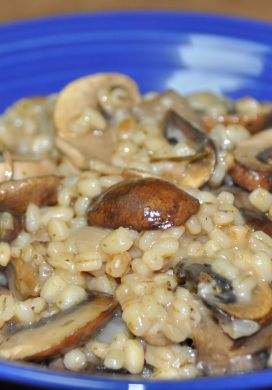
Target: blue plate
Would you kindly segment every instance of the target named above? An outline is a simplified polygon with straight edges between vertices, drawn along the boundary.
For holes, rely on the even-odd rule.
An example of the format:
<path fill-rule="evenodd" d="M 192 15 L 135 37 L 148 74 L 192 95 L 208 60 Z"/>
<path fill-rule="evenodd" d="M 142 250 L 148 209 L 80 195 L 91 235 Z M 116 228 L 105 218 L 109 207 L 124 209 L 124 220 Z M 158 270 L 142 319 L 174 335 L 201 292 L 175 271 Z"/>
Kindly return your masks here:
<path fill-rule="evenodd" d="M 96 72 L 118 71 L 126 73 L 135 79 L 143 92 L 152 90 L 161 91 L 167 88 L 174 88 L 182 92 L 207 89 L 235 97 L 250 95 L 263 100 L 272 100 L 272 25 L 258 22 L 213 15 L 170 12 L 120 12 L 112 13 L 75 15 L 34 20 L 9 24 L 0 26 L 0 112 L 18 98 L 29 95 L 40 95 L 60 90 L 66 83 L 80 76 Z M 200 389 L 212 390 L 243 389 L 259 389 L 272 386 L 272 370 L 267 370 L 260 372 L 221 378 L 206 378 L 184 381 L 146 381 L 92 377 L 75 374 L 64 374 L 48 371 L 28 365 L 4 362 L 0 362 L 0 379 L 15 381 L 27 384 L 66 389 L 151 390 L 162 390 L 171 384 L 171 390 Z"/>

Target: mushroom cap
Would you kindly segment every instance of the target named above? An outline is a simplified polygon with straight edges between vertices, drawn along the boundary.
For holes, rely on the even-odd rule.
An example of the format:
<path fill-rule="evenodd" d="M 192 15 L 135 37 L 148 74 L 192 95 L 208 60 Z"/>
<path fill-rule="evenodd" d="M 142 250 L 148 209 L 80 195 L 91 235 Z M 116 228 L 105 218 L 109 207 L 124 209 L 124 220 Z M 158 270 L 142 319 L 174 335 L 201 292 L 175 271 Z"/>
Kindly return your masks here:
<path fill-rule="evenodd" d="M 97 107 L 97 96 L 99 91 L 103 88 L 109 88 L 117 86 L 125 88 L 130 94 L 133 103 L 138 103 L 140 99 L 138 88 L 135 82 L 127 76 L 119 73 L 99 73 L 80 78 L 68 84 L 60 93 L 56 103 L 54 114 L 54 122 L 58 133 L 65 137 L 73 136 L 69 130 L 69 125 L 71 121 L 80 116 L 84 112 L 86 108 L 93 107 Z"/>
<path fill-rule="evenodd" d="M 192 215 L 198 212 L 199 208 L 199 201 L 169 182 L 160 179 L 152 178 L 145 179 L 140 179 L 124 181 L 113 186 L 99 196 L 90 207 L 88 214 L 88 224 L 111 228 L 124 227 L 129 227 L 138 231 L 154 229 L 166 229 L 172 226 L 178 226 L 183 224 Z"/>
<path fill-rule="evenodd" d="M 243 140 L 234 152 L 234 157 L 235 159 L 234 164 L 230 171 L 230 173 L 235 183 L 249 191 L 251 191 L 259 187 L 265 188 L 271 191 L 272 189 L 272 165 L 270 159 L 264 160 L 263 156 L 263 152 L 272 147 L 272 128 L 259 133 L 244 141 Z"/>

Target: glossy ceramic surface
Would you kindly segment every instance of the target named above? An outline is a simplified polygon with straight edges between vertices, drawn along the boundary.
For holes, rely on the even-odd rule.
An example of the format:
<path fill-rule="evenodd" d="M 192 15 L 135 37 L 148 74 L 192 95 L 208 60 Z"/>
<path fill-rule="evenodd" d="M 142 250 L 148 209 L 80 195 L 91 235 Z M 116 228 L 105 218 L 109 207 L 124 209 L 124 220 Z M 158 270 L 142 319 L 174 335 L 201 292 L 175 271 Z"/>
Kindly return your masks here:
<path fill-rule="evenodd" d="M 76 78 L 90 73 L 116 71 L 126 73 L 135 79 L 143 92 L 152 90 L 161 91 L 171 87 L 181 92 L 206 89 L 222 93 L 234 97 L 250 95 L 263 100 L 272 100 L 272 60 L 272 25 L 220 16 L 183 13 L 163 12 L 154 13 L 150 12 L 136 13 L 114 13 L 75 15 L 35 20 L 4 25 L 0 27 L 0 112 L 17 99 L 24 96 L 40 95 L 58 91 L 68 82 Z M 76 374 L 66 375 L 15 363 L 0 362 L 0 378 L 27 384 L 66 389 L 151 390 L 163 390 L 170 385 L 171 390 L 200 389 L 212 390 L 243 389 L 259 389 L 272 386 L 272 372 L 268 370 L 258 373 L 220 378 L 204 378 L 186 381 L 145 381 L 105 378 L 98 378 Z"/>

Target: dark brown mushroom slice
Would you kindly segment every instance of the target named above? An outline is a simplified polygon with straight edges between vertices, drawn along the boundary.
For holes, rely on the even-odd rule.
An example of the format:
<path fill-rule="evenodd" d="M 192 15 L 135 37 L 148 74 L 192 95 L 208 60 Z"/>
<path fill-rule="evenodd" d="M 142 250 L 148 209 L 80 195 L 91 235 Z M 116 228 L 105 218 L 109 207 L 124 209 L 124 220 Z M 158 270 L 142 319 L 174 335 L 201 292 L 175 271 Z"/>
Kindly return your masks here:
<path fill-rule="evenodd" d="M 154 229 L 166 229 L 172 226 L 178 226 L 184 224 L 189 217 L 197 213 L 200 207 L 199 201 L 169 182 L 160 179 L 150 178 L 145 179 L 133 180 L 124 181 L 113 186 L 99 196 L 91 205 L 88 214 L 88 221 L 89 225 L 96 225 L 109 228 L 128 227 L 140 231 Z"/>
<path fill-rule="evenodd" d="M 20 180 L 13 180 L 0 183 L 0 212 L 5 211 L 9 211 L 12 213 L 25 213 L 29 203 L 33 203 L 38 206 L 53 205 L 57 202 L 57 191 L 62 179 L 60 176 L 52 175 L 47 175 L 45 176 L 41 176 L 31 177 Z"/>
<path fill-rule="evenodd" d="M 246 222 L 253 230 L 258 231 L 262 231 L 264 232 L 271 237 L 272 237 L 272 221 L 264 214 L 258 211 L 253 210 L 244 208 L 239 209 L 243 216 Z"/>
<path fill-rule="evenodd" d="M 235 183 L 249 191 L 251 191 L 259 187 L 262 187 L 268 190 L 272 191 L 272 167 L 271 158 L 264 158 L 263 153 L 266 153 L 272 146 L 272 129 L 263 131 L 253 136 L 249 139 L 241 142 L 241 143 L 234 152 L 234 164 L 229 172 Z"/>
<path fill-rule="evenodd" d="M 0 357 L 12 360 L 20 360 L 39 361 L 49 357 L 53 357 L 59 354 L 82 344 L 93 335 L 95 331 L 102 327 L 105 322 L 111 318 L 119 304 L 110 296 L 103 294 L 96 293 L 89 296 L 87 300 L 65 311 L 48 318 L 44 319 L 33 325 L 11 333 L 4 334 L 0 346 Z"/>

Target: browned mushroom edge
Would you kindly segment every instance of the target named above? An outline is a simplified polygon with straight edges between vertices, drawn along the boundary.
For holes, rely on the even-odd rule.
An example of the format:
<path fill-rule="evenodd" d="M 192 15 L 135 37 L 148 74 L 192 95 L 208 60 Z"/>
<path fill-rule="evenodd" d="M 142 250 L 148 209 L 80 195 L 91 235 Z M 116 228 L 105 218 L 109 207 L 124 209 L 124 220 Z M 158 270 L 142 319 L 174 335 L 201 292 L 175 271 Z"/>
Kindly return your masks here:
<path fill-rule="evenodd" d="M 10 333 L 4 331 L 2 335 L 2 341 L 0 345 L 0 357 L 13 360 L 22 360 L 39 361 L 49 357 L 57 356 L 60 353 L 68 350 L 83 343 L 108 320 L 110 319 L 118 307 L 118 303 L 112 297 L 105 294 L 97 293 L 90 294 L 87 300 L 65 311 L 42 320 L 35 324 L 15 331 Z"/>
<path fill-rule="evenodd" d="M 220 313 L 224 312 L 229 315 L 230 321 L 234 319 L 248 320 L 257 322 L 261 324 L 266 322 L 271 318 L 272 312 L 272 294 L 271 287 L 265 283 L 259 283 L 254 289 L 252 293 L 252 297 L 250 301 L 245 303 L 238 302 L 233 291 L 231 282 L 225 278 L 224 278 L 212 270 L 211 265 L 200 263 L 187 263 L 184 261 L 177 264 L 174 271 L 180 284 L 186 282 L 193 284 L 194 289 L 197 290 L 199 283 L 203 282 L 211 285 L 211 289 L 209 293 L 201 294 L 200 298 L 213 310 L 220 320 Z"/>
<path fill-rule="evenodd" d="M 272 191 L 272 167 L 270 151 L 272 146 L 272 129 L 263 131 L 240 143 L 234 152 L 234 164 L 229 172 L 235 182 L 241 187 L 249 191 L 251 191 L 259 187 L 262 187 L 268 190 Z"/>
<path fill-rule="evenodd" d="M 146 179 L 132 180 L 124 181 L 113 186 L 103 193 L 92 203 L 88 212 L 88 223 L 91 225 L 96 225 L 109 228 L 128 227 L 139 231 L 153 229 L 166 229 L 172 226 L 178 226 L 183 224 L 192 215 L 198 212 L 200 206 L 199 201 L 169 182 L 163 180 L 151 178 Z"/>

